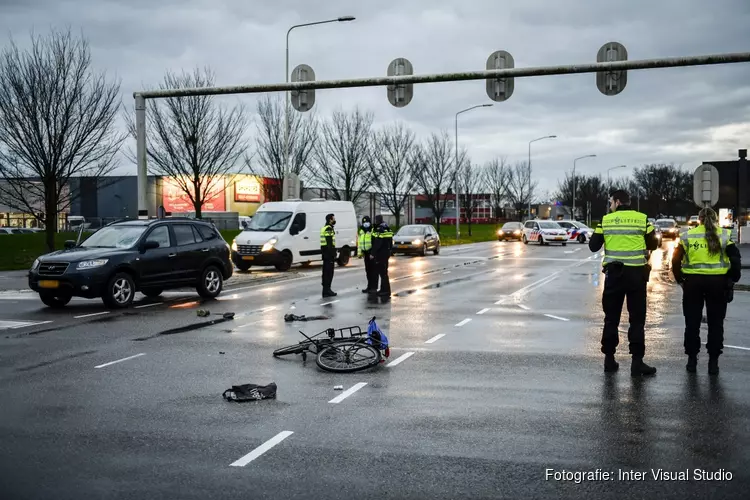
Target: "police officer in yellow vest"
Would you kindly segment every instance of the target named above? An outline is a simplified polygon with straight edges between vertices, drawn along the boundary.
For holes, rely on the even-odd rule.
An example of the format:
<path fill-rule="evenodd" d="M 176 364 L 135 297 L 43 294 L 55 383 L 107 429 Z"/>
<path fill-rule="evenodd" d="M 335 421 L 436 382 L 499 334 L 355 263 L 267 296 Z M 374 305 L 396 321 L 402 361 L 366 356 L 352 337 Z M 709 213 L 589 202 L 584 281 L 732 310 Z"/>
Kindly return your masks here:
<path fill-rule="evenodd" d="M 375 264 L 380 283 L 380 289 L 376 292 L 379 297 L 391 297 L 391 290 L 388 271 L 389 261 L 392 253 L 393 243 L 393 233 L 390 228 L 384 221 L 382 215 L 375 216 L 375 225 L 372 236 L 373 242 L 372 254 L 371 256 Z M 375 283 L 377 288 L 377 280 Z"/>
<path fill-rule="evenodd" d="M 323 261 L 322 280 L 322 295 L 324 298 L 331 297 L 338 295 L 331 288 L 334 272 L 334 262 L 336 258 L 336 244 L 334 227 L 336 222 L 334 214 L 326 214 L 326 223 L 321 230 L 320 239 L 321 252 Z"/>
<path fill-rule="evenodd" d="M 604 246 L 603 271 L 606 275 L 602 299 L 602 304 L 605 317 L 600 351 L 605 354 L 604 372 L 616 372 L 619 366 L 614 357 L 619 341 L 619 326 L 623 305 L 626 299 L 630 325 L 628 331 L 629 351 L 632 357 L 631 376 L 652 375 L 656 373 L 656 368 L 646 365 L 643 361 L 645 350 L 645 326 L 647 303 L 647 286 L 650 270 L 648 263 L 649 251 L 658 248 L 658 241 L 655 235 L 653 226 L 649 223 L 645 214 L 631 209 L 629 194 L 622 189 L 613 192 L 610 198 L 610 213 L 606 214 L 589 241 L 589 247 L 592 252 L 597 252 Z"/>
<path fill-rule="evenodd" d="M 378 278 L 374 260 L 372 257 L 372 228 L 370 216 L 364 216 L 358 233 L 357 257 L 364 260 L 364 265 L 366 274 L 367 284 L 366 288 L 361 293 L 377 293 L 377 284 Z"/>
<path fill-rule="evenodd" d="M 703 208 L 699 214 L 699 225 L 682 234 L 680 241 L 673 254 L 672 261 L 672 268 L 675 279 L 683 287 L 683 312 L 685 319 L 684 344 L 685 352 L 688 356 L 687 371 L 693 373 L 697 371 L 697 356 L 700 349 L 700 327 L 705 304 L 708 329 L 706 349 L 709 354 L 708 373 L 714 375 L 719 373 L 718 359 L 723 349 L 723 326 L 728 302 L 732 301 L 733 285 L 741 278 L 741 254 L 730 238 L 730 231 L 717 227 L 718 217 L 712 208 Z"/>

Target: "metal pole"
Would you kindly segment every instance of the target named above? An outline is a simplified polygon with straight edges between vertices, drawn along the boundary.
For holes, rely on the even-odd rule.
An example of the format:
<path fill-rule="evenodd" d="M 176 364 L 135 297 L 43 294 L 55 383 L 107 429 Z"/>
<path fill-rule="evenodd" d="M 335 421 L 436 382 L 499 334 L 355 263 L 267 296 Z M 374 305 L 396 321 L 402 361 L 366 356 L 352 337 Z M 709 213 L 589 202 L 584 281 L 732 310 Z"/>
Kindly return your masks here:
<path fill-rule="evenodd" d="M 516 68 L 436 74 L 390 76 L 336 80 L 329 80 L 268 84 L 245 85 L 221 87 L 208 87 L 184 89 L 155 90 L 139 92 L 145 99 L 153 98 L 256 93 L 275 92 L 295 90 L 363 87 L 479 80 L 572 74 L 593 73 L 612 71 L 650 69 L 740 63 L 750 62 L 750 52 L 713 55 L 595 63 L 540 67 Z"/>
<path fill-rule="evenodd" d="M 455 114 L 455 171 L 456 213 L 456 239 L 458 240 L 460 236 L 460 213 L 459 190 L 459 176 L 460 170 L 458 148 L 458 116 L 463 113 L 482 107 L 490 107 L 494 104 L 483 104 L 481 105 L 477 105 L 461 110 Z"/>
<path fill-rule="evenodd" d="M 575 219 L 575 203 L 577 192 L 576 164 L 579 159 L 589 158 L 596 157 L 596 155 L 587 155 L 574 159 L 573 172 L 574 190 L 573 194 L 572 209 L 572 215 L 574 221 Z"/>
<path fill-rule="evenodd" d="M 529 142 L 528 149 L 528 217 L 527 221 L 531 219 L 531 199 L 532 195 L 531 193 L 532 189 L 531 178 L 531 144 L 540 140 L 556 138 L 556 135 L 550 135 L 535 139 Z"/>
<path fill-rule="evenodd" d="M 148 218 L 148 208 L 147 189 L 148 185 L 147 166 L 146 131 L 146 105 L 145 98 L 141 95 L 135 95 L 135 112 L 137 151 L 137 176 L 138 198 L 138 218 Z"/>

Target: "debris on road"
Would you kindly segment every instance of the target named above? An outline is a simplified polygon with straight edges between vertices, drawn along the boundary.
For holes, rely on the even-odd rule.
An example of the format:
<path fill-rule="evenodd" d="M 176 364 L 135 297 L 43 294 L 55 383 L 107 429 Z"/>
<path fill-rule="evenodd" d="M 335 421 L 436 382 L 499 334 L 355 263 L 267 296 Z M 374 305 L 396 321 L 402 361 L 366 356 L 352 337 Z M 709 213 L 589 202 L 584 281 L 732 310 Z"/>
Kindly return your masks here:
<path fill-rule="evenodd" d="M 334 390 L 343 390 L 343 385 L 336 385 L 338 386 L 334 386 Z"/>
<path fill-rule="evenodd" d="M 266 399 L 276 399 L 277 385 L 273 382 L 265 386 L 254 384 L 235 385 L 223 392 L 222 396 L 226 401 L 239 402 L 256 401 Z"/>
<path fill-rule="evenodd" d="M 330 319 L 329 317 L 321 315 L 320 316 L 316 316 L 294 315 L 296 314 L 285 314 L 284 319 L 286 322 L 303 321 L 326 320 Z"/>
<path fill-rule="evenodd" d="M 210 315 L 210 311 L 208 310 L 204 310 L 200 309 L 196 311 L 197 316 L 200 317 L 206 317 Z"/>

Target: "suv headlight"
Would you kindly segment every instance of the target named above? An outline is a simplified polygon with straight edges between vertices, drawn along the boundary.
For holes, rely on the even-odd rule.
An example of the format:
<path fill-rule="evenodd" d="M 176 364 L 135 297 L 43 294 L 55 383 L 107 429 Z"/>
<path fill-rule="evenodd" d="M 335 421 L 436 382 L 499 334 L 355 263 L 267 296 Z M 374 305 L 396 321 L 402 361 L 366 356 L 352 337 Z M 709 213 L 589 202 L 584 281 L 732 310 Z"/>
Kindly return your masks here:
<path fill-rule="evenodd" d="M 273 237 L 267 242 L 262 246 L 262 252 L 267 252 L 273 249 L 275 244 L 279 241 L 277 237 Z"/>
<path fill-rule="evenodd" d="M 79 262 L 77 266 L 78 270 L 97 268 L 105 265 L 108 261 L 108 259 L 98 259 L 96 260 L 92 260 Z"/>
<path fill-rule="evenodd" d="M 423 242 L 419 239 L 416 239 L 411 242 L 413 246 L 414 245 L 419 245 Z"/>
<path fill-rule="evenodd" d="M 40 263 L 39 259 L 35 259 L 35 260 L 32 265 L 31 268 L 32 271 L 37 269 L 38 268 Z"/>
<path fill-rule="evenodd" d="M 237 250 L 238 252 L 238 246 L 236 242 L 236 239 L 234 239 L 231 245 L 231 250 L 236 252 Z"/>

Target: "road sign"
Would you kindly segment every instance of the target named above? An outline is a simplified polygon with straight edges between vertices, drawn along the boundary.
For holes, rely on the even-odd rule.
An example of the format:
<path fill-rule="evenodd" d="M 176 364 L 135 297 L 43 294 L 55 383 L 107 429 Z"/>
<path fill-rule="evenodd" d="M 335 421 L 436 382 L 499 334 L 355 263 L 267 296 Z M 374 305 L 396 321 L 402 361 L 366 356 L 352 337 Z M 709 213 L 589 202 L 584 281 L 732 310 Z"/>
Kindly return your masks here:
<path fill-rule="evenodd" d="M 497 102 L 501 102 L 510 98 L 514 90 L 514 80 L 511 76 L 510 78 L 495 78 L 486 80 L 486 92 L 489 98 Z M 500 50 L 491 54 L 487 60 L 486 66 L 486 70 L 505 69 L 514 68 L 514 60 L 511 54 L 504 50 Z"/>
<path fill-rule="evenodd" d="M 608 96 L 613 96 L 618 94 L 623 91 L 627 83 L 627 70 L 620 70 L 618 71 L 601 71 L 596 73 L 596 84 L 601 93 Z M 603 45 L 599 50 L 597 56 L 597 63 L 605 62 L 626 61 L 628 57 L 626 48 L 621 44 L 617 42 L 610 42 Z"/>
<path fill-rule="evenodd" d="M 297 111 L 304 112 L 308 111 L 313 108 L 315 101 L 315 89 L 310 89 L 308 90 L 295 90 L 291 91 L 290 96 L 292 105 Z M 292 82 L 315 81 L 315 74 L 313 69 L 309 66 L 304 64 L 300 64 L 292 70 L 291 80 Z"/>
<path fill-rule="evenodd" d="M 719 194 L 719 176 L 718 171 L 712 164 L 703 164 L 696 169 L 694 176 L 694 201 L 699 207 L 714 206 L 718 202 Z"/>
<path fill-rule="evenodd" d="M 387 85 L 387 96 L 390 103 L 396 107 L 404 107 L 410 103 L 413 97 L 413 84 L 402 84 L 398 85 Z M 409 60 L 402 58 L 397 58 L 390 63 L 387 70 L 387 76 L 396 76 L 413 75 L 413 67 Z"/>

